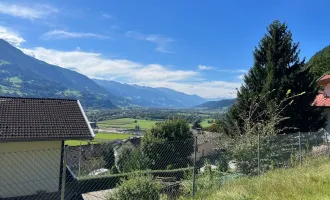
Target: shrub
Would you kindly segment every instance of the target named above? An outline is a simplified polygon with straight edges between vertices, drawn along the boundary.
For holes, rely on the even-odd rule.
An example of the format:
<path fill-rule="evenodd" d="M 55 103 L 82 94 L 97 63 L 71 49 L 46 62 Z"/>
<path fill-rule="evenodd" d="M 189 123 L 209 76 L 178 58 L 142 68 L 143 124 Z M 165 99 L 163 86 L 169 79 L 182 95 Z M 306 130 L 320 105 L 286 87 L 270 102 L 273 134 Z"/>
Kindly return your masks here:
<path fill-rule="evenodd" d="M 151 176 L 147 176 L 135 175 L 126 180 L 124 180 L 120 186 L 119 186 L 117 191 L 112 195 L 110 195 L 108 199 L 111 200 L 132 200 L 130 199 L 139 200 L 156 200 L 160 199 L 160 196 L 161 184 L 158 182 L 153 181 Z"/>
<path fill-rule="evenodd" d="M 211 190 L 219 187 L 221 182 L 222 173 L 220 171 L 216 170 L 212 170 L 210 165 L 206 161 L 205 170 L 203 173 L 199 173 L 196 177 L 195 187 L 196 191 L 211 191 Z M 184 195 L 188 195 L 192 194 L 193 182 L 192 177 L 193 179 L 193 173 L 189 173 L 187 172 L 185 176 L 185 180 L 181 182 L 182 192 Z"/>

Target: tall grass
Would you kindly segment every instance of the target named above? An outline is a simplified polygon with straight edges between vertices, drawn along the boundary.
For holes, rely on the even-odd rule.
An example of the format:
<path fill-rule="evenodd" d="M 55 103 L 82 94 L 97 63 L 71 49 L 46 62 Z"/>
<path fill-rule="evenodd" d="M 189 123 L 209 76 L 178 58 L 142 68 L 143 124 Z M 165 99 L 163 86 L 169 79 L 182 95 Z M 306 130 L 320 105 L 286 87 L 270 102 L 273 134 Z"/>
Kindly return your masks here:
<path fill-rule="evenodd" d="M 330 158 L 318 158 L 311 160 L 301 167 L 286 169 L 280 169 L 271 171 L 259 177 L 246 177 L 228 183 L 224 185 L 219 189 L 214 189 L 212 192 L 208 191 L 207 192 L 199 191 L 195 199 L 226 200 L 256 200 L 254 199 L 263 200 L 305 200 L 309 199 L 313 200 L 330 199 Z"/>

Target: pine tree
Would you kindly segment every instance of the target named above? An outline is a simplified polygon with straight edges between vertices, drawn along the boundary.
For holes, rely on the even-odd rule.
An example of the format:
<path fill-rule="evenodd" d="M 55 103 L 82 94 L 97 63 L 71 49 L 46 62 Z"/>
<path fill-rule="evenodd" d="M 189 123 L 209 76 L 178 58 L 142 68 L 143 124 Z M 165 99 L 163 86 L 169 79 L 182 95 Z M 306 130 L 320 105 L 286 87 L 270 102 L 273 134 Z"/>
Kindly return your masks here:
<path fill-rule="evenodd" d="M 299 43 L 293 43 L 292 34 L 288 29 L 287 24 L 275 21 L 267 27 L 267 32 L 254 51 L 254 63 L 252 67 L 244 78 L 244 83 L 237 93 L 237 102 L 230 109 L 225 120 L 221 124 L 225 133 L 230 134 L 244 134 L 242 117 L 242 113 L 248 113 L 253 102 L 261 98 L 268 98 L 265 100 L 259 101 L 262 106 L 258 106 L 253 114 L 252 118 L 260 120 L 269 117 L 267 114 L 287 96 L 287 91 L 291 91 L 294 96 L 303 92 L 305 93 L 297 97 L 290 106 L 286 107 L 281 114 L 289 118 L 280 123 L 277 128 L 288 132 L 316 130 L 324 126 L 325 120 L 321 110 L 311 106 L 314 99 L 318 92 L 318 89 L 312 77 L 306 68 L 304 60 L 300 61 L 299 56 Z M 237 127 L 234 133 L 232 127 Z M 267 92 L 267 97 L 264 96 Z"/>

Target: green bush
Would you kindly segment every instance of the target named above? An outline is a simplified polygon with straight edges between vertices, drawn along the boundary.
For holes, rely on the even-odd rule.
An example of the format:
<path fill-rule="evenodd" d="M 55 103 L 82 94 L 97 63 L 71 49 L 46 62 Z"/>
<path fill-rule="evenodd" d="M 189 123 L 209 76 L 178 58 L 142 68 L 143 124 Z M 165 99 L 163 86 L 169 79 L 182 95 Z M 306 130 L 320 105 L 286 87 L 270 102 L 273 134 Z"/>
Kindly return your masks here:
<path fill-rule="evenodd" d="M 299 134 L 293 134 L 283 135 L 277 134 L 279 135 L 264 135 L 260 136 L 259 143 L 260 169 L 260 173 L 263 173 L 269 170 L 277 168 L 284 168 L 296 166 L 299 162 Z M 258 135 L 244 135 L 233 140 L 227 148 L 227 153 L 235 162 L 238 172 L 243 174 L 254 175 L 258 174 Z M 324 141 L 325 134 L 322 130 L 321 132 L 301 133 L 301 152 L 303 156 L 312 151 L 313 147 L 318 146 Z"/>
<path fill-rule="evenodd" d="M 158 182 L 153 181 L 151 176 L 147 176 L 135 175 L 128 179 L 129 180 L 124 180 L 118 188 L 118 190 L 113 194 L 109 196 L 108 200 L 133 200 L 131 199 L 138 200 L 156 200 L 160 199 L 160 196 L 161 184 Z"/>
<path fill-rule="evenodd" d="M 218 170 L 212 170 L 210 165 L 207 160 L 205 166 L 205 171 L 200 173 L 196 175 L 196 183 L 195 187 L 196 191 L 210 191 L 220 186 L 222 174 L 224 174 Z M 182 188 L 182 192 L 184 195 L 188 195 L 192 194 L 193 182 L 192 177 L 193 179 L 193 174 L 186 173 L 185 177 L 185 181 L 184 179 L 181 184 Z"/>

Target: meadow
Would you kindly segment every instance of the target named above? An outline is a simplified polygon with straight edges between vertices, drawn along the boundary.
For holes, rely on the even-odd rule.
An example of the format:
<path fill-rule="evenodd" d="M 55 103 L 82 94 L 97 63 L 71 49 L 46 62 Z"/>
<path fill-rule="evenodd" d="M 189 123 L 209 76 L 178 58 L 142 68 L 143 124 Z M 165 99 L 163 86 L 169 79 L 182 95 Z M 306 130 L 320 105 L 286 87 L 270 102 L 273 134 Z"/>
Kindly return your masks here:
<path fill-rule="evenodd" d="M 213 120 L 211 119 L 205 119 L 201 122 L 201 126 L 204 128 L 210 127 L 212 124 L 213 123 L 208 123 L 209 120 Z"/>
<path fill-rule="evenodd" d="M 97 123 L 98 125 L 101 129 L 110 128 L 114 128 L 131 129 L 135 129 L 135 126 L 138 125 L 142 131 L 143 130 L 151 129 L 157 122 L 161 122 L 161 120 L 147 120 L 143 119 L 125 118 L 120 118 L 122 119 L 117 119 L 107 120 L 101 121 Z M 201 126 L 204 128 L 210 127 L 213 124 L 208 123 L 209 120 L 213 120 L 211 119 L 205 119 L 201 122 Z M 189 125 L 192 126 L 192 123 Z M 136 119 L 136 123 L 135 121 Z"/>
<path fill-rule="evenodd" d="M 120 118 L 122 119 L 118 119 L 106 120 L 98 122 L 97 124 L 101 129 L 108 128 L 116 128 L 131 129 L 135 129 L 136 125 L 137 125 L 143 130 L 152 128 L 152 126 L 154 126 L 156 122 L 158 122 L 160 121 L 152 120 L 137 119 L 131 118 Z"/>
<path fill-rule="evenodd" d="M 112 141 L 118 139 L 125 139 L 130 137 L 134 135 L 129 134 L 115 133 L 100 132 L 95 135 L 94 140 L 93 140 L 90 142 L 94 144 L 103 142 Z M 82 145 L 87 145 L 88 143 L 87 141 L 73 140 L 69 140 L 64 143 L 70 146 L 79 146 L 81 142 Z"/>

